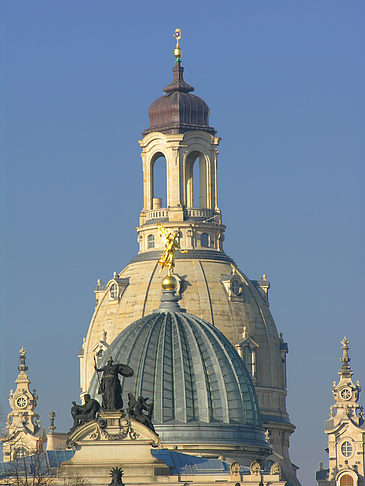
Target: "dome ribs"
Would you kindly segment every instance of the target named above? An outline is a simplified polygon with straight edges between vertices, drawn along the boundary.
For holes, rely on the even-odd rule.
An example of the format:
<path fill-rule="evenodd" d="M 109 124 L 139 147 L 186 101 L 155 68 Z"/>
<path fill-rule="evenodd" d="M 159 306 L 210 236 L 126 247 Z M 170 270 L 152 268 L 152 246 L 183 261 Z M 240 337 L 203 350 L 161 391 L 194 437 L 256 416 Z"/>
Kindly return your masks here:
<path fill-rule="evenodd" d="M 199 329 L 205 332 L 195 333 L 197 341 L 200 345 L 202 356 L 206 364 L 207 372 L 207 377 L 211 396 L 212 406 L 212 420 L 216 420 L 221 421 L 227 424 L 231 422 L 230 417 L 230 413 L 228 403 L 228 399 L 225 380 L 228 375 L 224 376 L 222 365 L 217 358 L 217 352 L 219 352 L 219 346 L 217 346 L 217 341 L 209 339 L 210 329 L 199 320 L 194 317 L 194 319 L 200 324 Z"/>
<path fill-rule="evenodd" d="M 174 383 L 176 384 L 183 382 L 185 386 L 182 387 L 174 386 L 175 406 L 175 416 L 177 420 L 180 420 L 186 423 L 194 418 L 194 407 L 192 379 L 184 331 L 181 325 L 180 326 L 176 315 L 172 315 L 171 319 L 173 324 L 172 328 L 173 342 Z"/>
<path fill-rule="evenodd" d="M 154 383 L 154 374 L 146 364 L 148 360 L 148 356 L 150 353 L 156 339 L 156 329 L 158 333 L 159 324 L 158 319 L 155 319 L 146 326 L 140 327 L 140 330 L 135 341 L 130 343 L 133 350 L 133 361 L 135 374 L 134 377 L 134 384 L 133 391 L 136 396 L 142 395 L 151 397 L 153 393 Z M 125 383 L 127 388 L 131 389 L 131 383 L 127 381 Z M 136 342 L 140 342 L 140 346 L 135 346 Z"/>
<path fill-rule="evenodd" d="M 154 376 L 153 396 L 154 406 L 154 417 L 157 422 L 163 422 L 165 417 L 168 413 L 164 413 L 165 406 L 164 399 L 163 377 L 164 375 L 164 352 L 165 354 L 164 344 L 166 325 L 166 314 L 158 314 L 158 318 L 157 320 L 159 325 L 155 333 L 155 339 L 151 353 L 154 353 L 154 359 L 151 358 L 150 368 Z M 142 395 L 146 392 L 144 386 L 141 390 Z M 140 357 L 140 358 L 142 362 L 142 357 Z M 138 346 L 136 346 L 137 350 Z"/>
<path fill-rule="evenodd" d="M 235 350 L 232 350 L 231 345 L 223 333 L 220 333 L 223 346 L 218 347 L 218 351 L 221 356 L 226 362 L 226 368 L 232 371 L 232 378 L 235 377 L 229 382 L 227 382 L 227 377 L 224 381 L 226 388 L 226 394 L 230 403 L 229 409 L 230 413 L 230 423 L 239 421 L 241 423 L 254 423 L 261 426 L 260 416 L 258 412 L 258 402 L 256 394 L 253 392 L 254 388 L 251 380 L 249 374 L 243 374 L 239 365 L 239 360 L 241 360 Z M 245 405 L 244 407 L 238 402 L 235 407 L 234 403 L 237 399 L 229 399 L 233 391 L 235 391 L 241 396 L 241 400 Z M 215 341 L 216 339 L 211 332 L 207 332 L 207 336 Z M 204 326 L 209 330 L 208 326 Z"/>
<path fill-rule="evenodd" d="M 187 320 L 185 315 L 180 315 L 180 321 L 184 329 L 190 351 L 194 353 L 191 360 L 192 380 L 194 382 L 196 390 L 197 412 L 197 419 L 203 422 L 209 423 L 212 418 L 211 414 L 212 404 L 206 368 L 199 344 L 191 325 L 190 321 Z"/>

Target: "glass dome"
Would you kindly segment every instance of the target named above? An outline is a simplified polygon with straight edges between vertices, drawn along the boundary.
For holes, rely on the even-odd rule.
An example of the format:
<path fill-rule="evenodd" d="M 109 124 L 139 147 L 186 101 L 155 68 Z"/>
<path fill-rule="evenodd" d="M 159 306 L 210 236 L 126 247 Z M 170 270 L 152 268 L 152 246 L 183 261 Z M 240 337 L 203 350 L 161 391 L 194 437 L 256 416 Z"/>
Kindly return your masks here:
<path fill-rule="evenodd" d="M 134 376 L 129 378 L 121 377 L 123 396 L 125 400 L 128 392 L 150 398 L 154 403 L 153 423 L 164 444 L 225 444 L 265 449 L 267 455 L 271 449 L 265 438 L 256 395 L 251 379 L 240 357 L 232 345 L 219 330 L 204 320 L 185 312 L 175 303 L 167 302 L 157 311 L 134 322 L 118 335 L 103 356 L 101 367 L 111 355 L 115 363 L 125 363 L 134 369 Z M 95 374 L 90 385 L 89 393 L 100 400 L 97 394 L 97 378 Z M 174 306 L 178 311 L 165 310 L 170 306 Z M 172 293 L 165 290 L 164 295 Z"/>

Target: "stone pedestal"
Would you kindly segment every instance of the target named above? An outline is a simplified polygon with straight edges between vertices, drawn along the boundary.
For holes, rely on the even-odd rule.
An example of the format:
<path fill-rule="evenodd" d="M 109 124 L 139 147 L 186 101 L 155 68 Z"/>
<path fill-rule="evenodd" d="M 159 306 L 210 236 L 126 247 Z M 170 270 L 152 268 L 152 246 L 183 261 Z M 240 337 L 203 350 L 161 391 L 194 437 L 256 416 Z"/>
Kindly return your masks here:
<path fill-rule="evenodd" d="M 75 448 L 75 454 L 71 460 L 63 463 L 60 470 L 60 478 L 78 477 L 88 485 L 107 485 L 110 481 L 109 473 L 112 468 L 120 467 L 124 470 L 123 481 L 127 484 L 150 484 L 157 481 L 156 476 L 169 476 L 169 468 L 154 457 L 150 449 L 161 447 L 158 435 L 153 432 L 145 426 L 134 420 L 126 417 L 119 411 L 101 411 L 98 419 L 78 427 L 70 436 L 68 442 L 68 448 Z"/>

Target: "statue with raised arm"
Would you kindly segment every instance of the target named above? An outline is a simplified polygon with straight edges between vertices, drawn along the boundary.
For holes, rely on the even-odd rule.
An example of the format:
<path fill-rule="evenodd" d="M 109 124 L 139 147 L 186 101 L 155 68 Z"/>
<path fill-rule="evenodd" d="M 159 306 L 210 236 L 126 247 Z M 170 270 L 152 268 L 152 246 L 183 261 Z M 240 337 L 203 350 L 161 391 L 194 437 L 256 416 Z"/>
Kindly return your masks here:
<path fill-rule="evenodd" d="M 132 368 L 124 364 L 114 364 L 111 356 L 110 356 L 105 366 L 101 368 L 97 368 L 96 363 L 94 367 L 97 373 L 102 372 L 103 374 L 99 384 L 98 393 L 102 395 L 102 408 L 106 410 L 119 410 L 123 408 L 122 391 L 119 376 L 120 375 L 127 377 L 133 376 L 134 372 Z"/>
<path fill-rule="evenodd" d="M 158 262 L 161 266 L 161 270 L 166 267 L 168 270 L 168 276 L 174 271 L 175 264 L 174 254 L 177 249 L 182 253 L 187 253 L 187 250 L 181 250 L 178 240 L 179 231 L 172 231 L 166 228 L 159 223 L 156 223 L 161 236 L 165 244 L 165 249 L 161 257 Z"/>

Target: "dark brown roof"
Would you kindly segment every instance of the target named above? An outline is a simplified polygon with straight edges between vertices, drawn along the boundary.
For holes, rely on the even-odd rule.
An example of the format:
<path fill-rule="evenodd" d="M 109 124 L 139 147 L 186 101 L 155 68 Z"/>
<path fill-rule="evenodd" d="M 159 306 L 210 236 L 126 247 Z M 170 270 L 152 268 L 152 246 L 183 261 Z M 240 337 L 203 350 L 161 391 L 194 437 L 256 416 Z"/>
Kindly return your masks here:
<path fill-rule="evenodd" d="M 166 94 L 154 101 L 149 109 L 150 127 L 142 133 L 145 135 L 153 131 L 157 131 L 169 134 L 182 133 L 192 130 L 202 130 L 210 133 L 215 134 L 214 128 L 209 126 L 209 107 L 201 98 L 190 93 L 195 89 L 183 80 L 183 73 L 184 69 L 179 62 L 173 68 L 174 77 L 172 83 L 163 89 Z"/>

